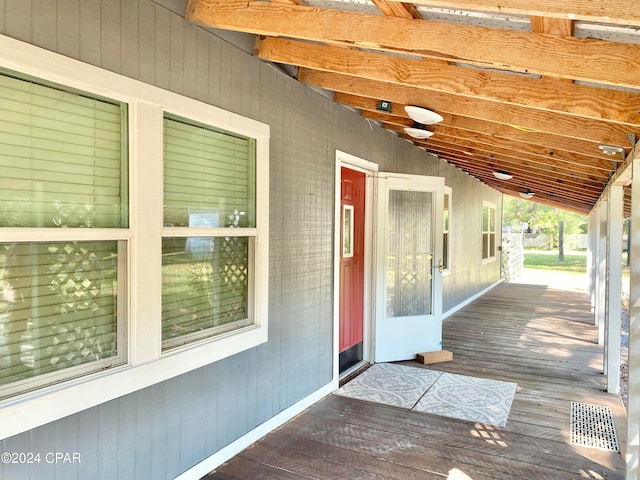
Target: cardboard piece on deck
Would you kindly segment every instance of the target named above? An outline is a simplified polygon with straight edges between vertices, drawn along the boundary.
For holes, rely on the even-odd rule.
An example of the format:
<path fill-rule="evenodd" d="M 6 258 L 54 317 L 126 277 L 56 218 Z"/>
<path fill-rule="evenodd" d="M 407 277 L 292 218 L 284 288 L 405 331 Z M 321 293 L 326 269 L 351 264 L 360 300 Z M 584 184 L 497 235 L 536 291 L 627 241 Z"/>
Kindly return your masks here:
<path fill-rule="evenodd" d="M 427 352 L 417 354 L 417 361 L 423 364 L 427 364 L 438 363 L 447 361 L 451 361 L 453 358 L 453 353 L 444 349 L 439 351 Z"/>

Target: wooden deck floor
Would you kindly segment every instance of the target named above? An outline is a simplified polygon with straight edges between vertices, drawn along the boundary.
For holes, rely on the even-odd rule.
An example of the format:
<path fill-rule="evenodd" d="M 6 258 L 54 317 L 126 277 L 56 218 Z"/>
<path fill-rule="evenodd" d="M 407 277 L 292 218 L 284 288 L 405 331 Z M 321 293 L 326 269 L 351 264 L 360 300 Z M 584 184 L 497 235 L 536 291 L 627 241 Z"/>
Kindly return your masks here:
<path fill-rule="evenodd" d="M 574 401 L 609 406 L 614 410 L 619 441 L 626 438 L 624 411 L 619 396 L 605 393 L 605 378 L 602 372 L 602 348 L 597 345 L 597 330 L 592 324 L 587 295 L 580 293 L 552 290 L 540 285 L 502 284 L 444 322 L 444 348 L 454 352 L 454 361 L 421 367 L 486 378 L 516 382 L 518 387 L 506 427 L 495 427 L 421 413 L 330 395 L 293 420 L 267 436 L 207 476 L 207 480 L 220 479 L 446 479 L 454 480 L 503 479 L 623 479 L 625 466 L 620 454 L 571 445 L 569 434 L 570 402 Z"/>

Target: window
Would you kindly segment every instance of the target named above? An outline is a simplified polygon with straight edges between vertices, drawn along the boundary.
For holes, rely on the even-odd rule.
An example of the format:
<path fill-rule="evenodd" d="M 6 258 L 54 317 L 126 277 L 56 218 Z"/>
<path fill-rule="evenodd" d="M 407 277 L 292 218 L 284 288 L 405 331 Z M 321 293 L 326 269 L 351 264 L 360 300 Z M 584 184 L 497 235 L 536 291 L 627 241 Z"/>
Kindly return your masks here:
<path fill-rule="evenodd" d="M 0 281 L 0 438 L 5 438 L 183 374 L 268 341 L 269 168 L 269 125 L 8 38 L 0 36 Z"/>
<path fill-rule="evenodd" d="M 163 348 L 168 348 L 202 338 L 231 331 L 253 325 L 252 302 L 249 295 L 253 274 L 256 216 L 255 140 L 171 116 L 164 116 L 164 227 L 187 227 L 198 231 L 185 236 L 165 237 L 162 244 Z"/>
<path fill-rule="evenodd" d="M 11 240 L 0 242 L 0 386 L 3 397 L 122 363 L 125 359 L 123 342 L 124 312 L 117 305 L 126 301 L 121 280 L 125 275 L 128 214 L 127 193 L 127 105 L 5 72 L 0 75 L 0 163 L 2 170 L 0 181 L 0 225 L 3 229 L 20 227 Z M 59 229 L 55 241 L 51 240 L 49 229 Z"/>
<path fill-rule="evenodd" d="M 443 273 L 448 274 L 450 271 L 450 233 L 451 211 L 451 206 L 452 188 L 444 186 L 443 223 Z"/>
<path fill-rule="evenodd" d="M 482 213 L 482 260 L 490 260 L 495 259 L 496 255 L 496 206 L 488 202 L 483 202 Z"/>

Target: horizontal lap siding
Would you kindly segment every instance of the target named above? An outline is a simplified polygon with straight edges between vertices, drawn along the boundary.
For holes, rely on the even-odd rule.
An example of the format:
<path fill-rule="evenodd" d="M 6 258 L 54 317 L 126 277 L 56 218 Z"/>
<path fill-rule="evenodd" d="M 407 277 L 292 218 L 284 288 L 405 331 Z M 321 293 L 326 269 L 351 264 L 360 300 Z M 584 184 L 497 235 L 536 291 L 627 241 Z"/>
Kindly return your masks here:
<path fill-rule="evenodd" d="M 74 479 L 113 478 L 158 479 L 174 477 L 332 380 L 333 290 L 333 235 L 335 148 L 380 164 L 380 170 L 439 176 L 444 164 L 298 83 L 219 38 L 187 22 L 165 7 L 148 0 L 0 0 L 0 33 L 220 107 L 271 125 L 269 342 L 219 362 L 70 417 L 2 441 L 2 451 L 79 451 L 82 455 L 82 467 L 40 465 L 19 469 L 0 465 L 0 478 L 55 478 Z M 473 181 L 456 171 L 450 178 L 465 177 L 461 184 L 466 190 Z M 466 196 L 454 187 L 454 205 Z M 483 280 L 473 277 L 471 290 L 478 289 Z M 167 7 L 187 2 L 164 0 Z"/>

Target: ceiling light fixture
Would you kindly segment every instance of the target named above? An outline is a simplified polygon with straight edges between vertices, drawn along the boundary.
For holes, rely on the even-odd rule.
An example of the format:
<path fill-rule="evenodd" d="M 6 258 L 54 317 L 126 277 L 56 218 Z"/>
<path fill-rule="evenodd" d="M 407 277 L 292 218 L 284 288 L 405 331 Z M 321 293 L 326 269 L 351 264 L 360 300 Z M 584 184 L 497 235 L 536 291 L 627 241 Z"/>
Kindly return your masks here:
<path fill-rule="evenodd" d="M 617 154 L 621 154 L 624 155 L 624 148 L 618 146 L 608 145 L 600 145 L 599 148 L 604 154 L 608 155 L 613 156 Z"/>
<path fill-rule="evenodd" d="M 525 191 L 527 192 L 519 192 L 519 195 L 523 198 L 528 199 L 532 198 L 535 194 L 536 193 L 529 191 Z"/>
<path fill-rule="evenodd" d="M 493 171 L 493 175 L 497 178 L 501 180 L 509 180 L 513 178 L 513 174 L 512 176 L 508 171 L 502 170 L 495 170 L 497 171 Z"/>
<path fill-rule="evenodd" d="M 436 113 L 430 110 L 421 107 L 413 106 L 405 106 L 404 108 L 408 115 L 412 119 L 416 122 L 426 125 L 430 125 L 441 122 L 443 121 L 443 117 Z"/>
<path fill-rule="evenodd" d="M 434 134 L 435 133 L 424 129 L 412 127 L 405 127 L 404 130 L 407 134 L 414 138 L 419 139 L 424 139 L 428 138 Z"/>

